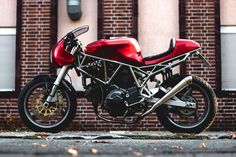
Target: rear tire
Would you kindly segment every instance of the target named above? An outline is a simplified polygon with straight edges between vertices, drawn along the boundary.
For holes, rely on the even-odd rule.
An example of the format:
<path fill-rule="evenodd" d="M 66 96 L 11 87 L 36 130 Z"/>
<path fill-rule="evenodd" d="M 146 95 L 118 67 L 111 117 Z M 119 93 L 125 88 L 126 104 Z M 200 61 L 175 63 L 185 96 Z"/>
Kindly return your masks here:
<path fill-rule="evenodd" d="M 195 102 L 196 102 L 196 109 L 193 111 L 189 111 L 184 109 L 180 109 L 176 108 L 174 109 L 169 106 L 165 105 L 159 106 L 161 107 L 157 109 L 157 115 L 159 119 L 159 120 L 164 127 L 170 131 L 176 133 L 199 133 L 208 129 L 213 122 L 216 114 L 218 105 L 217 104 L 216 96 L 213 90 L 209 84 L 205 81 L 199 77 L 193 76 L 192 84 L 187 87 L 177 94 L 176 96 L 181 99 L 181 97 L 186 99 L 186 98 L 190 99 Z M 164 82 L 162 86 L 166 88 L 171 87 L 173 87 L 185 77 L 177 75 L 174 75 L 173 77 L 165 82 Z M 183 90 L 186 94 L 188 89 L 191 89 L 191 95 L 181 95 L 181 92 L 183 93 Z M 199 112 L 203 112 L 201 117 L 197 117 L 195 116 L 199 114 Z M 186 120 L 188 117 L 188 120 L 195 121 L 191 123 Z M 203 99 L 199 98 L 202 93 Z M 177 122 L 176 119 L 180 119 Z M 171 113 L 171 109 L 173 113 Z M 160 94 L 163 95 L 164 93 Z M 204 100 L 204 102 L 201 101 Z M 199 93 L 196 92 L 198 91 Z M 176 115 L 174 114 L 177 113 Z"/>
<path fill-rule="evenodd" d="M 18 101 L 18 107 L 20 116 L 27 127 L 36 132 L 47 132 L 56 133 L 64 129 L 71 123 L 75 116 L 77 107 L 76 102 L 76 96 L 72 86 L 65 80 L 63 80 L 58 87 L 56 99 L 55 103 L 51 103 L 47 109 L 42 105 L 46 99 L 50 92 L 56 77 L 51 77 L 46 75 L 42 77 L 38 77 L 30 82 L 24 87 L 19 96 Z"/>

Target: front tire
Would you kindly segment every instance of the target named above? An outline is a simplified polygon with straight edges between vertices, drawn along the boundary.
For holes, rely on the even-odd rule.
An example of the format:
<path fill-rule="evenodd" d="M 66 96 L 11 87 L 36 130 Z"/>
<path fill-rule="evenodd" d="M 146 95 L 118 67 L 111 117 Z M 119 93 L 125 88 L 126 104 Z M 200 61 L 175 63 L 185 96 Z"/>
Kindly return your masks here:
<path fill-rule="evenodd" d="M 48 75 L 44 75 L 46 76 L 41 76 L 37 77 L 26 85 L 21 92 L 18 99 L 18 107 L 20 116 L 27 127 L 36 132 L 48 132 L 55 133 L 60 131 L 64 129 L 71 123 L 75 116 L 77 107 L 76 102 L 76 96 L 75 92 L 73 88 L 66 80 L 62 80 L 62 81 L 58 87 L 57 91 L 54 98 L 54 102 L 49 104 L 49 106 L 43 105 L 53 86 L 54 80 L 55 82 L 56 77 L 52 77 Z"/>
<path fill-rule="evenodd" d="M 162 125 L 167 129 L 172 132 L 177 133 L 199 133 L 208 129 L 213 122 L 216 114 L 218 105 L 217 106 L 216 96 L 213 90 L 209 84 L 201 78 L 192 75 L 192 83 L 187 87 L 178 93 L 176 96 L 184 101 L 188 101 L 196 103 L 196 109 L 192 110 L 180 108 L 175 108 L 165 105 L 160 106 L 157 111 L 157 115 Z M 163 83 L 164 88 L 173 88 L 177 83 L 181 81 L 184 77 L 177 75 L 177 77 L 175 76 Z"/>

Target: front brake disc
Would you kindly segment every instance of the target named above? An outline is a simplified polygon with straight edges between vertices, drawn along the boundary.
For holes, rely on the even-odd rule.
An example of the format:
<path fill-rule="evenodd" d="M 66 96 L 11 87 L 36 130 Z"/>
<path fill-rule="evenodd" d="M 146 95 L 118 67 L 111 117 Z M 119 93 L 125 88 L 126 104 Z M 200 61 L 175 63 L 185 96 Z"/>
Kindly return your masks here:
<path fill-rule="evenodd" d="M 44 103 L 46 101 L 47 95 L 45 91 L 41 91 L 40 93 L 36 93 L 31 101 L 31 105 L 32 111 L 37 119 L 48 120 L 52 120 L 58 116 L 61 112 L 60 112 L 62 108 L 63 104 L 63 97 L 61 91 L 57 91 L 56 95 L 56 99 L 55 102 L 50 102 L 48 106 L 45 106 Z"/>

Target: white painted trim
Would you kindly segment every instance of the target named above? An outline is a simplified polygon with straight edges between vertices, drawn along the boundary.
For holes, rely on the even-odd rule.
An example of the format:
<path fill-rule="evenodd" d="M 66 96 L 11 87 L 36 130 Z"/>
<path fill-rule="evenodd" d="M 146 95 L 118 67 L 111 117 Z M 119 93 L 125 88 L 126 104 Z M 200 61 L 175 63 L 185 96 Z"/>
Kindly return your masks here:
<path fill-rule="evenodd" d="M 0 35 L 16 35 L 16 28 L 0 28 Z"/>
<path fill-rule="evenodd" d="M 221 26 L 221 33 L 236 33 L 236 26 Z"/>
<path fill-rule="evenodd" d="M 236 91 L 236 89 L 234 88 L 222 88 L 223 91 Z"/>
<path fill-rule="evenodd" d="M 14 92 L 16 90 L 14 89 L 0 89 L 0 92 Z"/>

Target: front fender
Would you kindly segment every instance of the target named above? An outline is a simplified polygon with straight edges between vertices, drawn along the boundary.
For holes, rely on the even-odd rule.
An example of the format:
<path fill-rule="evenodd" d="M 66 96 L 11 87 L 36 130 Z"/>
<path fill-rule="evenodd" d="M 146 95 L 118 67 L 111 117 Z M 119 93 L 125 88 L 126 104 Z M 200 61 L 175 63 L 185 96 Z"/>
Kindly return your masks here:
<path fill-rule="evenodd" d="M 55 81 L 57 77 L 57 75 L 53 74 L 42 74 L 44 75 L 39 75 L 33 78 L 35 79 L 32 80 L 39 80 L 37 79 L 42 80 L 49 81 L 55 82 Z M 60 82 L 59 86 L 63 86 L 73 94 L 75 95 L 73 96 L 76 96 L 76 92 L 74 88 L 66 79 L 62 79 L 61 84 Z"/>

